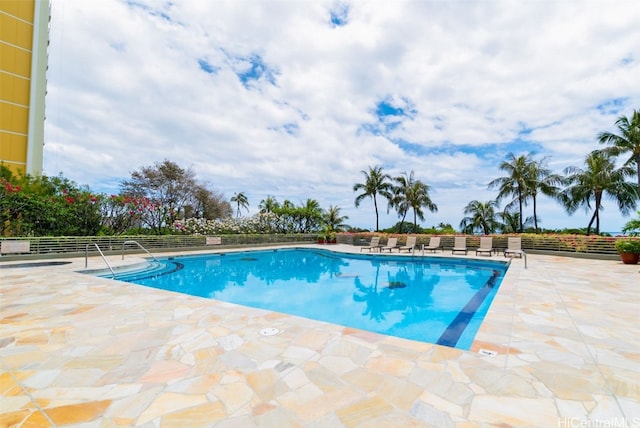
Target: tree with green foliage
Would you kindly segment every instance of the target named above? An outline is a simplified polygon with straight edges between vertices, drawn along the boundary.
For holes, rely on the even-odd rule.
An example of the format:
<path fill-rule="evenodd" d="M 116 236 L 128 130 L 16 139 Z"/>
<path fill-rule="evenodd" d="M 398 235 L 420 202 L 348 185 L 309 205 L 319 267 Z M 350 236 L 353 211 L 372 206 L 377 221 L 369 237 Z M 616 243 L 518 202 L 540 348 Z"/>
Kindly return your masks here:
<path fill-rule="evenodd" d="M 507 175 L 492 180 L 488 185 L 489 189 L 498 188 L 499 191 L 496 200 L 498 202 L 507 197 L 512 197 L 512 199 L 507 205 L 507 209 L 517 204 L 520 221 L 518 232 L 522 232 L 524 227 L 522 220 L 523 218 L 523 207 L 529 195 L 529 186 L 531 169 L 534 162 L 532 158 L 531 154 L 516 156 L 511 152 L 504 161 L 500 164 L 499 169 L 507 173 Z"/>
<path fill-rule="evenodd" d="M 418 230 L 417 219 L 424 221 L 424 214 L 423 207 L 432 212 L 437 212 L 437 205 L 431 199 L 429 194 L 430 186 L 419 180 L 415 179 L 413 170 L 408 175 L 405 171 L 402 175 L 395 178 L 397 184 L 394 188 L 391 204 L 397 207 L 399 213 L 403 213 L 403 221 L 409 209 L 413 210 L 413 220 L 414 230 Z"/>
<path fill-rule="evenodd" d="M 366 198 L 372 198 L 374 203 L 374 207 L 376 218 L 376 231 L 379 231 L 379 215 L 377 199 L 377 195 L 381 195 L 390 202 L 393 198 L 392 192 L 393 188 L 390 175 L 383 172 L 383 168 L 380 166 L 376 166 L 370 167 L 368 171 L 361 171 L 365 178 L 364 183 L 358 183 L 354 184 L 353 189 L 354 192 L 362 191 L 362 193 L 358 194 L 355 199 L 355 206 L 359 207 L 360 203 Z"/>
<path fill-rule="evenodd" d="M 139 197 L 128 197 L 120 195 L 111 195 L 108 197 L 103 195 L 101 204 L 103 233 L 110 235 L 116 235 L 125 233 L 135 228 L 140 228 L 142 215 L 146 210 L 147 206 L 150 202 L 147 198 Z"/>
<path fill-rule="evenodd" d="M 400 234 L 416 234 L 425 233 L 420 226 L 414 227 L 413 223 L 409 222 L 399 221 L 390 227 L 380 230 L 385 233 Z"/>
<path fill-rule="evenodd" d="M 294 232 L 298 223 L 298 217 L 294 203 L 287 199 L 286 198 L 283 202 L 274 213 L 278 216 L 279 220 L 280 232 L 284 233 Z"/>
<path fill-rule="evenodd" d="M 615 123 L 618 133 L 608 132 L 603 132 L 598 135 L 598 139 L 601 144 L 606 144 L 610 145 L 602 150 L 611 155 L 616 156 L 629 156 L 623 165 L 628 166 L 635 166 L 636 170 L 635 174 L 637 178 L 637 192 L 640 197 L 640 110 L 634 110 L 630 118 L 623 116 L 619 117 Z"/>
<path fill-rule="evenodd" d="M 640 211 L 637 211 L 637 213 L 638 217 L 630 220 L 625 224 L 622 230 L 622 232 L 631 236 L 640 236 Z"/>
<path fill-rule="evenodd" d="M 226 218 L 231 216 L 233 212 L 231 205 L 226 199 L 222 193 L 210 189 L 204 184 L 197 184 L 192 190 L 191 200 L 190 205 L 184 206 L 184 218 L 190 218 L 195 217 L 209 220 Z"/>
<path fill-rule="evenodd" d="M 300 225 L 298 229 L 300 233 L 307 233 L 318 230 L 321 226 L 324 215 L 324 213 L 318 201 L 314 199 L 307 199 L 304 205 L 299 208 L 300 214 Z"/>
<path fill-rule="evenodd" d="M 404 225 L 406 217 L 411 207 L 411 205 L 405 193 L 408 188 L 407 178 L 405 176 L 395 177 L 394 181 L 398 184 L 393 186 L 392 198 L 389 202 L 389 206 L 395 210 L 401 219 L 397 226 L 396 233 L 404 233 Z M 415 230 L 411 231 L 407 231 L 407 233 L 415 233 Z"/>
<path fill-rule="evenodd" d="M 245 209 L 248 213 L 249 209 L 249 202 L 247 197 L 243 192 L 239 192 L 234 194 L 235 195 L 230 198 L 231 203 L 235 203 L 237 207 L 236 214 L 237 217 L 240 217 L 241 213 L 241 208 Z"/>
<path fill-rule="evenodd" d="M 432 233 L 437 234 L 454 234 L 456 231 L 451 224 L 447 223 L 440 222 L 437 227 L 432 227 L 431 230 L 435 231 Z"/>
<path fill-rule="evenodd" d="M 274 212 L 280 206 L 275 197 L 271 196 L 266 196 L 268 197 L 260 201 L 259 206 L 259 212 L 264 214 Z"/>
<path fill-rule="evenodd" d="M 499 227 L 499 223 L 497 220 L 496 210 L 498 206 L 496 201 L 481 202 L 473 199 L 473 201 L 469 202 L 464 209 L 464 214 L 468 214 L 461 220 L 460 227 L 463 233 L 472 234 L 476 231 L 480 231 L 486 235 L 497 232 L 496 231 Z"/>
<path fill-rule="evenodd" d="M 150 166 L 146 166 L 137 171 L 132 172 L 130 180 L 124 180 L 121 184 L 121 195 L 130 198 L 146 198 L 150 202 L 141 216 L 141 222 L 150 228 L 153 233 L 159 234 L 166 233 L 174 223 L 176 219 L 184 217 L 188 207 L 193 207 L 195 189 L 200 188 L 195 178 L 195 172 L 190 168 L 186 169 L 171 161 L 166 159 L 162 162 L 157 162 Z"/>
<path fill-rule="evenodd" d="M 537 203 L 537 199 L 539 192 L 554 199 L 559 200 L 561 189 L 559 186 L 565 183 L 564 177 L 558 174 L 553 173 L 547 166 L 548 157 L 545 157 L 539 160 L 533 160 L 529 165 L 529 170 L 526 178 L 527 196 L 532 199 L 533 213 L 533 221 L 536 234 L 539 230 L 538 226 Z"/>
<path fill-rule="evenodd" d="M 615 162 L 611 155 L 602 151 L 593 151 L 586 157 L 584 169 L 572 166 L 565 169 L 569 186 L 562 193 L 562 201 L 568 213 L 572 214 L 580 207 L 584 206 L 586 212 L 593 208 L 593 213 L 587 227 L 587 235 L 590 234 L 593 223 L 595 222 L 595 233 L 600 234 L 600 212 L 603 208 L 603 198 L 607 197 L 615 202 L 624 216 L 634 207 L 637 196 L 637 190 L 634 183 L 625 181 L 626 177 L 631 177 L 634 173 L 633 167 L 625 166 L 616 168 Z"/>
<path fill-rule="evenodd" d="M 500 218 L 500 229 L 502 233 L 518 233 L 520 226 L 521 222 L 524 228 L 530 227 L 533 223 L 532 217 L 527 217 L 522 223 L 520 220 L 520 214 L 516 212 L 509 209 L 506 209 L 496 215 Z"/>
<path fill-rule="evenodd" d="M 9 169 L 0 164 L 0 235 L 5 236 L 60 236 L 67 235 L 72 236 L 97 234 L 101 228 L 100 196 L 92 194 L 88 188 L 79 186 L 74 182 L 61 176 L 52 177 L 27 175 L 19 177 L 14 176 Z"/>
<path fill-rule="evenodd" d="M 348 226 L 344 223 L 348 218 L 348 216 L 340 216 L 341 208 L 333 205 L 330 205 L 328 209 L 324 213 L 323 218 L 323 222 L 329 232 L 338 232 L 342 230 Z"/>
<path fill-rule="evenodd" d="M 260 202 L 260 214 L 264 215 L 269 214 L 273 214 L 272 229 L 278 233 L 307 233 L 319 230 L 323 222 L 324 213 L 317 200 L 311 199 L 307 199 L 304 205 L 298 206 L 286 199 L 282 204 L 279 204 L 275 198 L 271 196 Z"/>
<path fill-rule="evenodd" d="M 402 194 L 395 192 L 400 189 L 396 188 L 393 195 L 392 199 L 389 204 L 390 208 L 394 208 L 401 220 L 397 224 L 397 229 L 396 233 L 404 233 L 405 227 L 405 220 L 410 208 L 409 204 Z M 411 233 L 410 231 L 406 233 Z"/>

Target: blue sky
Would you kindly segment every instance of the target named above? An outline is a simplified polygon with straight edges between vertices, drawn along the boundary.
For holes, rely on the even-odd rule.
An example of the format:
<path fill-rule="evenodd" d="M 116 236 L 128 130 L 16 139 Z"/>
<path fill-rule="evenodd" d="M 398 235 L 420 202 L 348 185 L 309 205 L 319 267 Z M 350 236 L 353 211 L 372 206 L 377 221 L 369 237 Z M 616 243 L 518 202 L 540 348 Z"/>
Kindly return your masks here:
<path fill-rule="evenodd" d="M 67 177 L 101 192 L 116 193 L 120 182 L 138 168 L 168 159 L 195 170 L 198 178 L 229 198 L 238 191 L 248 195 L 252 214 L 267 195 L 301 204 L 308 198 L 317 199 L 324 208 L 337 204 L 353 226 L 375 227 L 372 203 L 365 201 L 356 210 L 352 185 L 364 179 L 360 171 L 379 164 L 392 176 L 411 171 L 429 186 L 439 212 L 427 214 L 423 227 L 447 222 L 457 227 L 470 200 L 488 201 L 496 196 L 486 183 L 501 175 L 497 165 L 511 152 L 549 158 L 548 166 L 559 174 L 568 166 L 582 166 L 586 153 L 598 147 L 596 134 L 613 129 L 615 119 L 640 108 L 640 9 L 634 1 L 610 3 L 594 0 L 520 3 L 493 1 L 256 1 L 115 1 L 53 0 L 50 39 L 44 173 Z M 585 227 L 590 216 L 581 210 L 569 217 L 557 203 L 543 199 L 537 209 L 544 228 Z M 618 231 L 626 221 L 611 202 L 605 201 L 601 230 Z M 382 203 L 381 228 L 399 221 L 394 212 L 388 213 Z"/>

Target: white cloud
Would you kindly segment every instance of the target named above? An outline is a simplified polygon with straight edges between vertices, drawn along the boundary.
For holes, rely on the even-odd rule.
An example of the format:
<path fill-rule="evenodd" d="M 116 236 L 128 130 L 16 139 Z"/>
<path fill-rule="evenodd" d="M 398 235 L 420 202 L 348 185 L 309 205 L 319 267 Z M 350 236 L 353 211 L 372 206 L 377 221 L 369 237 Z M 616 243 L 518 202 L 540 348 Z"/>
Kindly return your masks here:
<path fill-rule="evenodd" d="M 489 200 L 496 195 L 485 184 L 499 175 L 498 164 L 508 152 L 534 151 L 551 157 L 549 165 L 559 172 L 568 165 L 580 165 L 587 153 L 597 147 L 596 133 L 612 129 L 617 117 L 640 107 L 640 27 L 640 11 L 631 0 L 613 7 L 604 1 L 518 3 L 494 0 L 483 2 L 359 1 L 348 4 L 347 24 L 336 27 L 329 22 L 335 2 L 261 1 L 248 0 L 206 2 L 191 0 L 178 2 L 53 0 L 49 60 L 45 161 L 46 174 L 59 173 L 99 191 L 117 192 L 117 183 L 135 169 L 167 158 L 195 169 L 198 177 L 229 196 L 241 190 L 249 196 L 252 210 L 268 195 L 299 202 L 314 197 L 324 206 L 338 204 L 354 225 L 374 227 L 373 207 L 354 208 L 352 186 L 363 179 L 359 171 L 378 164 L 393 175 L 414 170 L 417 177 L 432 186 L 432 199 L 440 206 L 437 214 L 428 213 L 425 225 L 460 222 L 463 207 L 472 199 Z M 377 124 L 376 107 L 382 100 L 391 100 L 396 107 L 412 107 L 416 113 L 387 135 L 375 136 L 362 129 Z M 538 209 L 546 227 L 586 226 L 587 220 L 577 214 L 570 218 L 552 201 Z M 625 221 L 611 205 L 604 214 L 602 229 L 618 230 Z M 254 72 L 257 79 L 243 83 L 237 74 Z M 388 138 L 404 140 L 415 148 L 408 151 Z M 387 227 L 397 220 L 393 212 L 380 223 Z"/>

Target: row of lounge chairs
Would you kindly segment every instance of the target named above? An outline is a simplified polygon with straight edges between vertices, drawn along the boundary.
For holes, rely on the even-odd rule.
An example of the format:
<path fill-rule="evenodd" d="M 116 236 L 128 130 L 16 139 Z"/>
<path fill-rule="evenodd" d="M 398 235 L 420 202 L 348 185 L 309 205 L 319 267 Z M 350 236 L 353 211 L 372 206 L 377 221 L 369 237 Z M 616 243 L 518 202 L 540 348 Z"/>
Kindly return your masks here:
<path fill-rule="evenodd" d="M 494 248 L 493 245 L 493 237 L 480 237 L 480 245 L 475 250 L 476 257 L 478 255 L 485 254 L 490 256 L 495 253 L 502 251 L 505 257 L 512 256 L 510 257 L 517 256 L 522 257 L 523 253 L 520 237 L 507 237 L 507 248 L 502 249 Z M 454 246 L 452 249 L 452 255 L 456 252 L 464 252 L 465 256 L 467 254 L 466 237 L 455 237 L 454 242 Z"/>
<path fill-rule="evenodd" d="M 382 252 L 387 250 L 391 253 L 395 248 L 400 252 L 404 251 L 413 252 L 416 245 L 416 237 L 408 237 L 406 244 L 402 246 L 398 246 L 396 237 L 390 237 L 386 245 L 380 244 L 380 237 L 374 236 L 369 244 L 369 245 L 361 247 L 361 252 L 364 250 L 372 251 L 376 250 Z"/>
<path fill-rule="evenodd" d="M 411 236 L 407 237 L 406 245 L 398 246 L 396 237 L 391 237 L 385 245 L 380 244 L 380 237 L 374 236 L 368 246 L 361 247 L 361 253 L 363 250 L 384 252 L 387 251 L 391 252 L 396 249 L 400 252 L 405 251 L 413 253 L 416 247 L 416 236 Z M 517 256 L 522 257 L 523 251 L 521 245 L 521 237 L 508 237 L 507 248 L 502 250 L 505 257 L 510 256 Z M 493 237 L 480 237 L 480 245 L 475 250 L 476 255 L 486 254 L 490 256 L 495 252 L 499 252 L 501 249 L 493 249 Z M 465 236 L 456 236 L 454 239 L 454 245 L 451 249 L 451 254 L 462 253 L 467 255 L 468 250 Z M 422 245 L 420 250 L 435 252 L 436 250 L 445 251 L 441 245 L 441 237 L 431 237 L 428 245 Z"/>

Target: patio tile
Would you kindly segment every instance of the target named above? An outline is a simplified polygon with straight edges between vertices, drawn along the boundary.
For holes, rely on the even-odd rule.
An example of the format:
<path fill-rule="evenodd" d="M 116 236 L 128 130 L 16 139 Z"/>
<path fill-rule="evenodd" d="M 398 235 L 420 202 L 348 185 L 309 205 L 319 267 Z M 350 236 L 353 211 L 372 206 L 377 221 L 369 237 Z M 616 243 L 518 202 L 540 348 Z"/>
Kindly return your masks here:
<path fill-rule="evenodd" d="M 206 403 L 184 410 L 171 413 L 162 417 L 161 427 L 178 428 L 191 427 L 196 428 L 201 427 L 203 428 L 210 427 L 216 422 L 224 419 L 227 415 L 222 404 L 218 402 Z"/>
<path fill-rule="evenodd" d="M 64 425 L 86 423 L 97 419 L 101 416 L 111 403 L 111 400 L 101 400 L 103 401 L 87 402 L 45 409 L 44 411 L 50 420 L 56 425 Z"/>
<path fill-rule="evenodd" d="M 371 398 L 366 398 L 357 402 L 337 410 L 336 414 L 346 427 L 356 427 L 364 422 L 368 420 L 377 418 L 391 412 L 394 408 L 392 406 L 380 397 L 375 397 Z"/>
<path fill-rule="evenodd" d="M 174 393 L 162 393 L 156 397 L 142 413 L 137 420 L 137 424 L 144 424 L 159 417 L 177 412 L 183 412 L 194 407 L 203 405 L 209 401 L 204 395 L 186 395 Z"/>
<path fill-rule="evenodd" d="M 506 396 L 484 395 L 478 395 L 473 399 L 469 413 L 469 419 L 475 421 L 486 424 L 520 427 L 521 426 L 546 427 L 553 427 L 558 425 L 558 416 L 554 400 L 550 399 L 514 397 Z"/>

